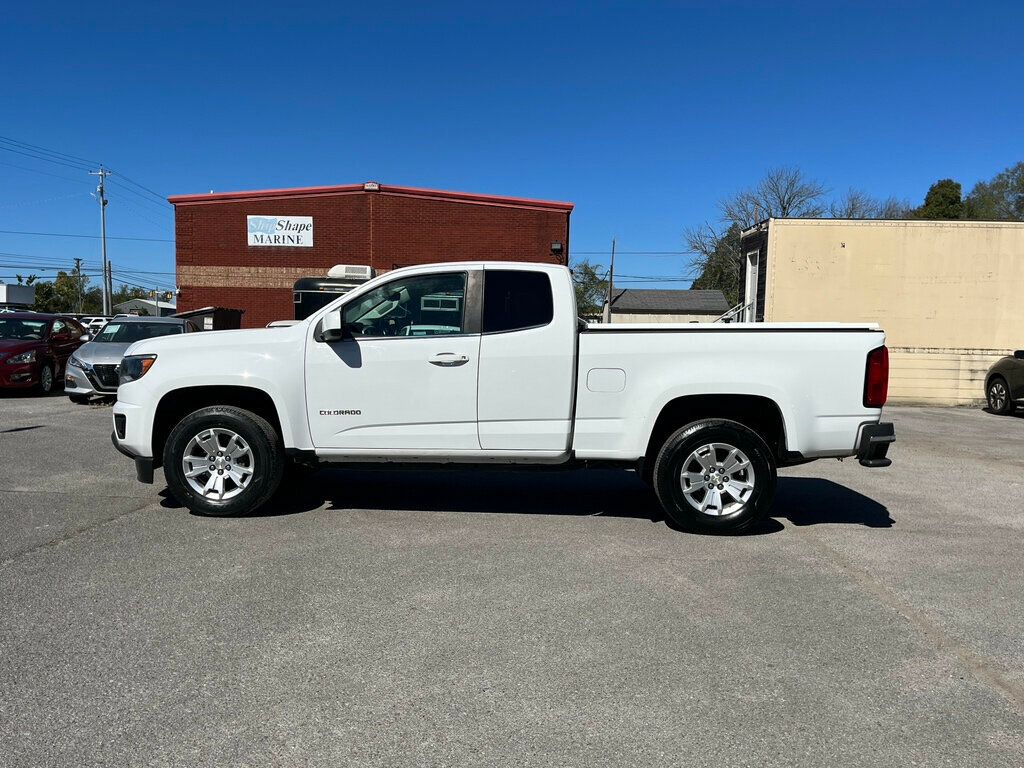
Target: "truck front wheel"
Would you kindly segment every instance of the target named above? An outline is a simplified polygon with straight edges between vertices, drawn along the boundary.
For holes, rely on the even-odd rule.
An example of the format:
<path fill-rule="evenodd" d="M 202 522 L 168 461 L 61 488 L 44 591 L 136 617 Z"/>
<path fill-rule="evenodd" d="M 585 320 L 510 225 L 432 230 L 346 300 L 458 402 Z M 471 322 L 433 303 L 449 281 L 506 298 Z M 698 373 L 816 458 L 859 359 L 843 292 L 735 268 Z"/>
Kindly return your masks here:
<path fill-rule="evenodd" d="M 771 506 L 777 480 L 777 468 L 770 449 L 759 435 L 742 424 L 728 420 L 712 419 L 691 423 L 672 434 L 659 450 L 653 473 L 655 491 L 666 513 L 675 523 L 688 530 L 704 533 L 742 533 L 748 531 L 766 516 Z"/>
<path fill-rule="evenodd" d="M 194 513 L 211 516 L 236 516 L 252 513 L 268 501 L 280 484 L 285 462 L 283 447 L 280 438 L 272 426 L 257 414 L 232 406 L 212 406 L 195 411 L 184 418 L 173 428 L 164 446 L 163 463 L 166 480 L 173 495 Z"/>

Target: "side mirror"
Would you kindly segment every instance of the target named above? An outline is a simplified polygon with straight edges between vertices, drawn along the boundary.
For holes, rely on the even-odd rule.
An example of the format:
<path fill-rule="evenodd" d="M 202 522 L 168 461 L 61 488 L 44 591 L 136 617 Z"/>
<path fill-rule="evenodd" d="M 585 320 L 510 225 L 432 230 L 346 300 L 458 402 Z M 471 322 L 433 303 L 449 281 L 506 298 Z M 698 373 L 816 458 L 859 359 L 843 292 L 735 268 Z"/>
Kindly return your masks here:
<path fill-rule="evenodd" d="M 341 310 L 329 312 L 321 321 L 320 326 L 319 340 L 328 343 L 340 341 L 351 336 L 344 324 Z"/>
<path fill-rule="evenodd" d="M 1016 350 L 1014 353 L 1014 358 L 1021 360 L 1024 360 L 1024 350 Z"/>
<path fill-rule="evenodd" d="M 87 342 L 91 340 L 91 335 L 87 333 L 80 335 L 79 339 L 84 342 Z"/>

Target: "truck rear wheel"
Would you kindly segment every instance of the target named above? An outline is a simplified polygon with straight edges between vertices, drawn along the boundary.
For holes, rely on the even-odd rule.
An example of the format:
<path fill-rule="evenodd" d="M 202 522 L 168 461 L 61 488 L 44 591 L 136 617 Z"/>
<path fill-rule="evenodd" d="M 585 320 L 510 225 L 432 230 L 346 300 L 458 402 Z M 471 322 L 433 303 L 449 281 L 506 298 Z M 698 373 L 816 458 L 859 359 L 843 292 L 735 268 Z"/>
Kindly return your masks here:
<path fill-rule="evenodd" d="M 653 472 L 655 491 L 666 513 L 675 523 L 688 530 L 704 533 L 742 533 L 751 529 L 766 516 L 771 506 L 777 480 L 776 463 L 765 441 L 756 433 L 742 424 L 726 420 L 715 419 L 694 422 L 678 430 L 667 439 L 658 453 Z"/>
<path fill-rule="evenodd" d="M 195 411 L 184 418 L 173 428 L 164 446 L 163 464 L 168 486 L 174 496 L 194 513 L 211 516 L 237 516 L 252 513 L 268 501 L 280 484 L 284 468 L 285 458 L 280 438 L 272 426 L 259 415 L 239 408 L 227 406 L 212 406 Z"/>

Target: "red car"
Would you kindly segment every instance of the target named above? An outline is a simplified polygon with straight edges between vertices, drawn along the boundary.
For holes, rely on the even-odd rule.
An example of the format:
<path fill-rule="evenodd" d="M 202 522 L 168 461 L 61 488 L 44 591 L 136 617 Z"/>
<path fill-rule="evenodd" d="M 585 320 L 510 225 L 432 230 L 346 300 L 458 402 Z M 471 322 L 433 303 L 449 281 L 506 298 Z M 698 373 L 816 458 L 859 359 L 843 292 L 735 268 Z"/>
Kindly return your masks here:
<path fill-rule="evenodd" d="M 0 389 L 24 389 L 33 388 L 44 394 L 52 390 L 56 382 L 62 381 L 65 364 L 72 353 L 86 341 L 82 337 L 87 333 L 78 322 L 71 318 L 57 315 L 27 312 L 0 313 Z"/>

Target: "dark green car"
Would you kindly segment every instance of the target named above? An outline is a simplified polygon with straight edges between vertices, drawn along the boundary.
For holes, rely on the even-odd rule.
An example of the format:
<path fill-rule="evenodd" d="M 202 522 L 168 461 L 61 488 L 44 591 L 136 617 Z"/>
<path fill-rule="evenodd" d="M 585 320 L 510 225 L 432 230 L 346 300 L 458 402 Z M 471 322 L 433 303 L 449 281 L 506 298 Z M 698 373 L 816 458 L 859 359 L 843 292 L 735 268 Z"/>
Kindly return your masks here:
<path fill-rule="evenodd" d="M 1012 413 L 1016 405 L 1024 405 L 1024 350 L 1017 350 L 1013 355 L 1002 358 L 993 365 L 986 376 L 986 396 L 989 408 L 994 412 L 1000 414 L 1007 414 Z"/>

